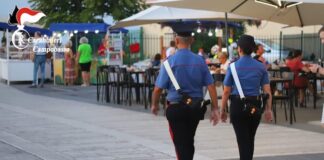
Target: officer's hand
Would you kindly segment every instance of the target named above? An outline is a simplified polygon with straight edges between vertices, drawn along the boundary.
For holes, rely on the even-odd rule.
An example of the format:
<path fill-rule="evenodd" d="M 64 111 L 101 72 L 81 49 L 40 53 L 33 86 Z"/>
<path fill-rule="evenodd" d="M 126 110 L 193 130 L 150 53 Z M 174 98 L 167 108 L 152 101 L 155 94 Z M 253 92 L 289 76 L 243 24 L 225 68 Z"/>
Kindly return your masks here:
<path fill-rule="evenodd" d="M 157 115 L 159 111 L 159 106 L 158 105 L 156 106 L 157 105 L 152 105 L 151 108 L 151 112 L 155 115 Z"/>
<path fill-rule="evenodd" d="M 221 119 L 224 124 L 227 120 L 227 113 L 225 111 L 221 111 Z"/>
<path fill-rule="evenodd" d="M 273 119 L 273 114 L 271 110 L 266 110 L 264 114 L 264 115 L 266 122 L 271 122 Z"/>
<path fill-rule="evenodd" d="M 218 109 L 213 109 L 211 113 L 210 121 L 211 121 L 214 126 L 217 124 L 218 124 L 220 117 Z"/>

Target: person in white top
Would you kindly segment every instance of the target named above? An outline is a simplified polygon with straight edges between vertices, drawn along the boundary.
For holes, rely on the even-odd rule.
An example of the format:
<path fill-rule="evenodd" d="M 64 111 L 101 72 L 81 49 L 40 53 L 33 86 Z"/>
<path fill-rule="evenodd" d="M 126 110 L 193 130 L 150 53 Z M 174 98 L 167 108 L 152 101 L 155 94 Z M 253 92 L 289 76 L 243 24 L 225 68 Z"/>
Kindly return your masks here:
<path fill-rule="evenodd" d="M 216 72 L 217 73 L 223 74 L 225 75 L 230 63 L 229 59 L 228 61 L 228 56 L 226 52 L 221 52 L 217 54 L 217 56 L 219 60 L 220 64 L 221 63 L 219 68 L 218 68 L 214 66 L 211 67 L 211 70 Z"/>
<path fill-rule="evenodd" d="M 171 55 L 175 54 L 176 50 L 176 48 L 175 41 L 170 41 L 170 46 L 166 51 L 166 58 L 167 58 Z"/>
<path fill-rule="evenodd" d="M 219 55 L 219 60 L 221 64 L 220 67 L 220 73 L 222 74 L 226 74 L 226 72 L 229 66 L 230 62 L 228 59 L 228 55 L 224 52 L 221 52 Z"/>
<path fill-rule="evenodd" d="M 324 68 L 321 66 L 317 64 L 311 64 L 309 68 L 311 71 L 311 72 L 321 74 L 319 75 L 324 75 Z M 324 25 L 319 31 L 319 36 L 322 44 L 324 44 Z"/>
<path fill-rule="evenodd" d="M 322 75 L 324 75 L 324 68 L 321 66 L 317 64 L 311 64 L 309 68 L 311 71 L 311 72 L 316 73 Z M 324 25 L 319 31 L 319 36 L 322 44 L 324 44 Z"/>
<path fill-rule="evenodd" d="M 324 25 L 319 31 L 319 36 L 322 44 L 324 44 Z M 321 74 L 324 75 L 324 68 L 320 67 L 319 66 L 316 70 L 316 72 Z M 324 104 L 323 106 L 323 110 L 321 123 L 323 128 L 324 126 Z"/>

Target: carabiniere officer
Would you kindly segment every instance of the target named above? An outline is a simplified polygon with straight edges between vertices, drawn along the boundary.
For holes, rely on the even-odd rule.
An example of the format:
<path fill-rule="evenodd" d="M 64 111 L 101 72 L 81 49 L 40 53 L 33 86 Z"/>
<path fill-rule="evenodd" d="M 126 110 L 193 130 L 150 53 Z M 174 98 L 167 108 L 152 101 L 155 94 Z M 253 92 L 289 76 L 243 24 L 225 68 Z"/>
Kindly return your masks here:
<path fill-rule="evenodd" d="M 193 41 L 193 37 L 191 37 L 192 29 L 185 27 L 189 26 L 185 24 L 181 24 L 176 26 L 172 26 L 172 28 L 177 34 L 175 40 L 178 50 L 173 56 L 169 56 L 167 60 L 169 63 L 176 79 L 180 85 L 181 91 L 191 97 L 193 101 L 203 101 L 203 87 L 207 86 L 209 92 L 213 103 L 212 104 L 211 120 L 215 126 L 220 119 L 218 110 L 216 88 L 215 90 L 214 81 L 206 64 L 200 56 L 190 51 L 189 48 Z M 166 116 L 168 120 L 170 133 L 175 146 L 178 160 L 192 160 L 194 156 L 194 138 L 197 127 L 199 123 L 199 117 L 204 116 L 198 111 L 191 108 L 193 107 L 183 103 L 182 99 L 184 96 L 176 90 L 167 73 L 164 65 L 161 65 L 160 73 L 155 84 L 155 87 L 152 98 L 152 104 L 151 109 L 153 114 L 157 115 L 159 108 L 159 98 L 163 89 L 167 89 L 168 93 L 167 97 L 168 105 L 166 112 Z"/>
<path fill-rule="evenodd" d="M 228 100 L 230 97 L 230 118 L 236 135 L 239 151 L 240 156 L 240 160 L 252 160 L 253 158 L 255 135 L 260 122 L 262 112 L 253 112 L 256 110 L 248 110 L 245 102 L 249 102 L 250 106 L 257 107 L 256 109 L 261 110 L 261 103 L 260 88 L 262 88 L 263 92 L 269 96 L 268 100 L 267 100 L 264 114 L 266 121 L 270 122 L 272 119 L 271 100 L 272 101 L 268 74 L 266 69 L 264 65 L 251 57 L 251 52 L 255 49 L 256 45 L 253 37 L 248 35 L 242 35 L 237 42 L 238 46 L 238 50 L 240 57 L 237 61 L 233 62 L 237 71 L 238 78 L 241 84 L 245 99 L 241 99 L 233 77 L 230 67 L 227 71 L 224 81 L 224 91 L 222 99 L 221 119 L 224 123 L 227 119 L 227 115 L 225 109 Z"/>

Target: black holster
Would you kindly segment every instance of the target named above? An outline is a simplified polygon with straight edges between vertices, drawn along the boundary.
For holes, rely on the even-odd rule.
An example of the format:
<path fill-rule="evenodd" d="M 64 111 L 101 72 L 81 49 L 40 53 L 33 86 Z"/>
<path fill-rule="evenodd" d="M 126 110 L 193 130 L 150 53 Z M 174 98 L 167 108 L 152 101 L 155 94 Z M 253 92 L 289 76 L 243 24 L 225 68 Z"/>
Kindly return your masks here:
<path fill-rule="evenodd" d="M 198 116 L 195 116 L 197 119 L 202 120 L 204 119 L 204 116 L 207 110 L 207 106 L 206 105 L 202 105 L 203 99 L 201 98 L 193 98 L 188 95 L 188 94 L 181 92 L 179 92 L 182 97 L 182 99 L 180 103 L 188 107 L 191 111 L 193 113 Z"/>

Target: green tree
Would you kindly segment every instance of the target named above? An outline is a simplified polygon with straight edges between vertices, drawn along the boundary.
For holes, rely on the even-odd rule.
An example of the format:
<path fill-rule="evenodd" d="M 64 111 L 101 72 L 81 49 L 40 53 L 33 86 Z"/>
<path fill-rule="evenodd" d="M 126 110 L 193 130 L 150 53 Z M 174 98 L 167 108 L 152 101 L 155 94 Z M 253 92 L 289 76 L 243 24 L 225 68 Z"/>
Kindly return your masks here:
<path fill-rule="evenodd" d="M 146 8 L 147 7 L 144 0 L 50 0 L 52 1 L 46 0 L 29 0 L 33 9 L 42 11 L 46 14 L 46 18 L 41 19 L 40 23 L 48 27 L 50 23 L 69 22 L 103 22 L 95 18 L 96 16 L 102 17 L 106 15 L 111 15 L 115 20 L 119 20 L 130 16 Z"/>

